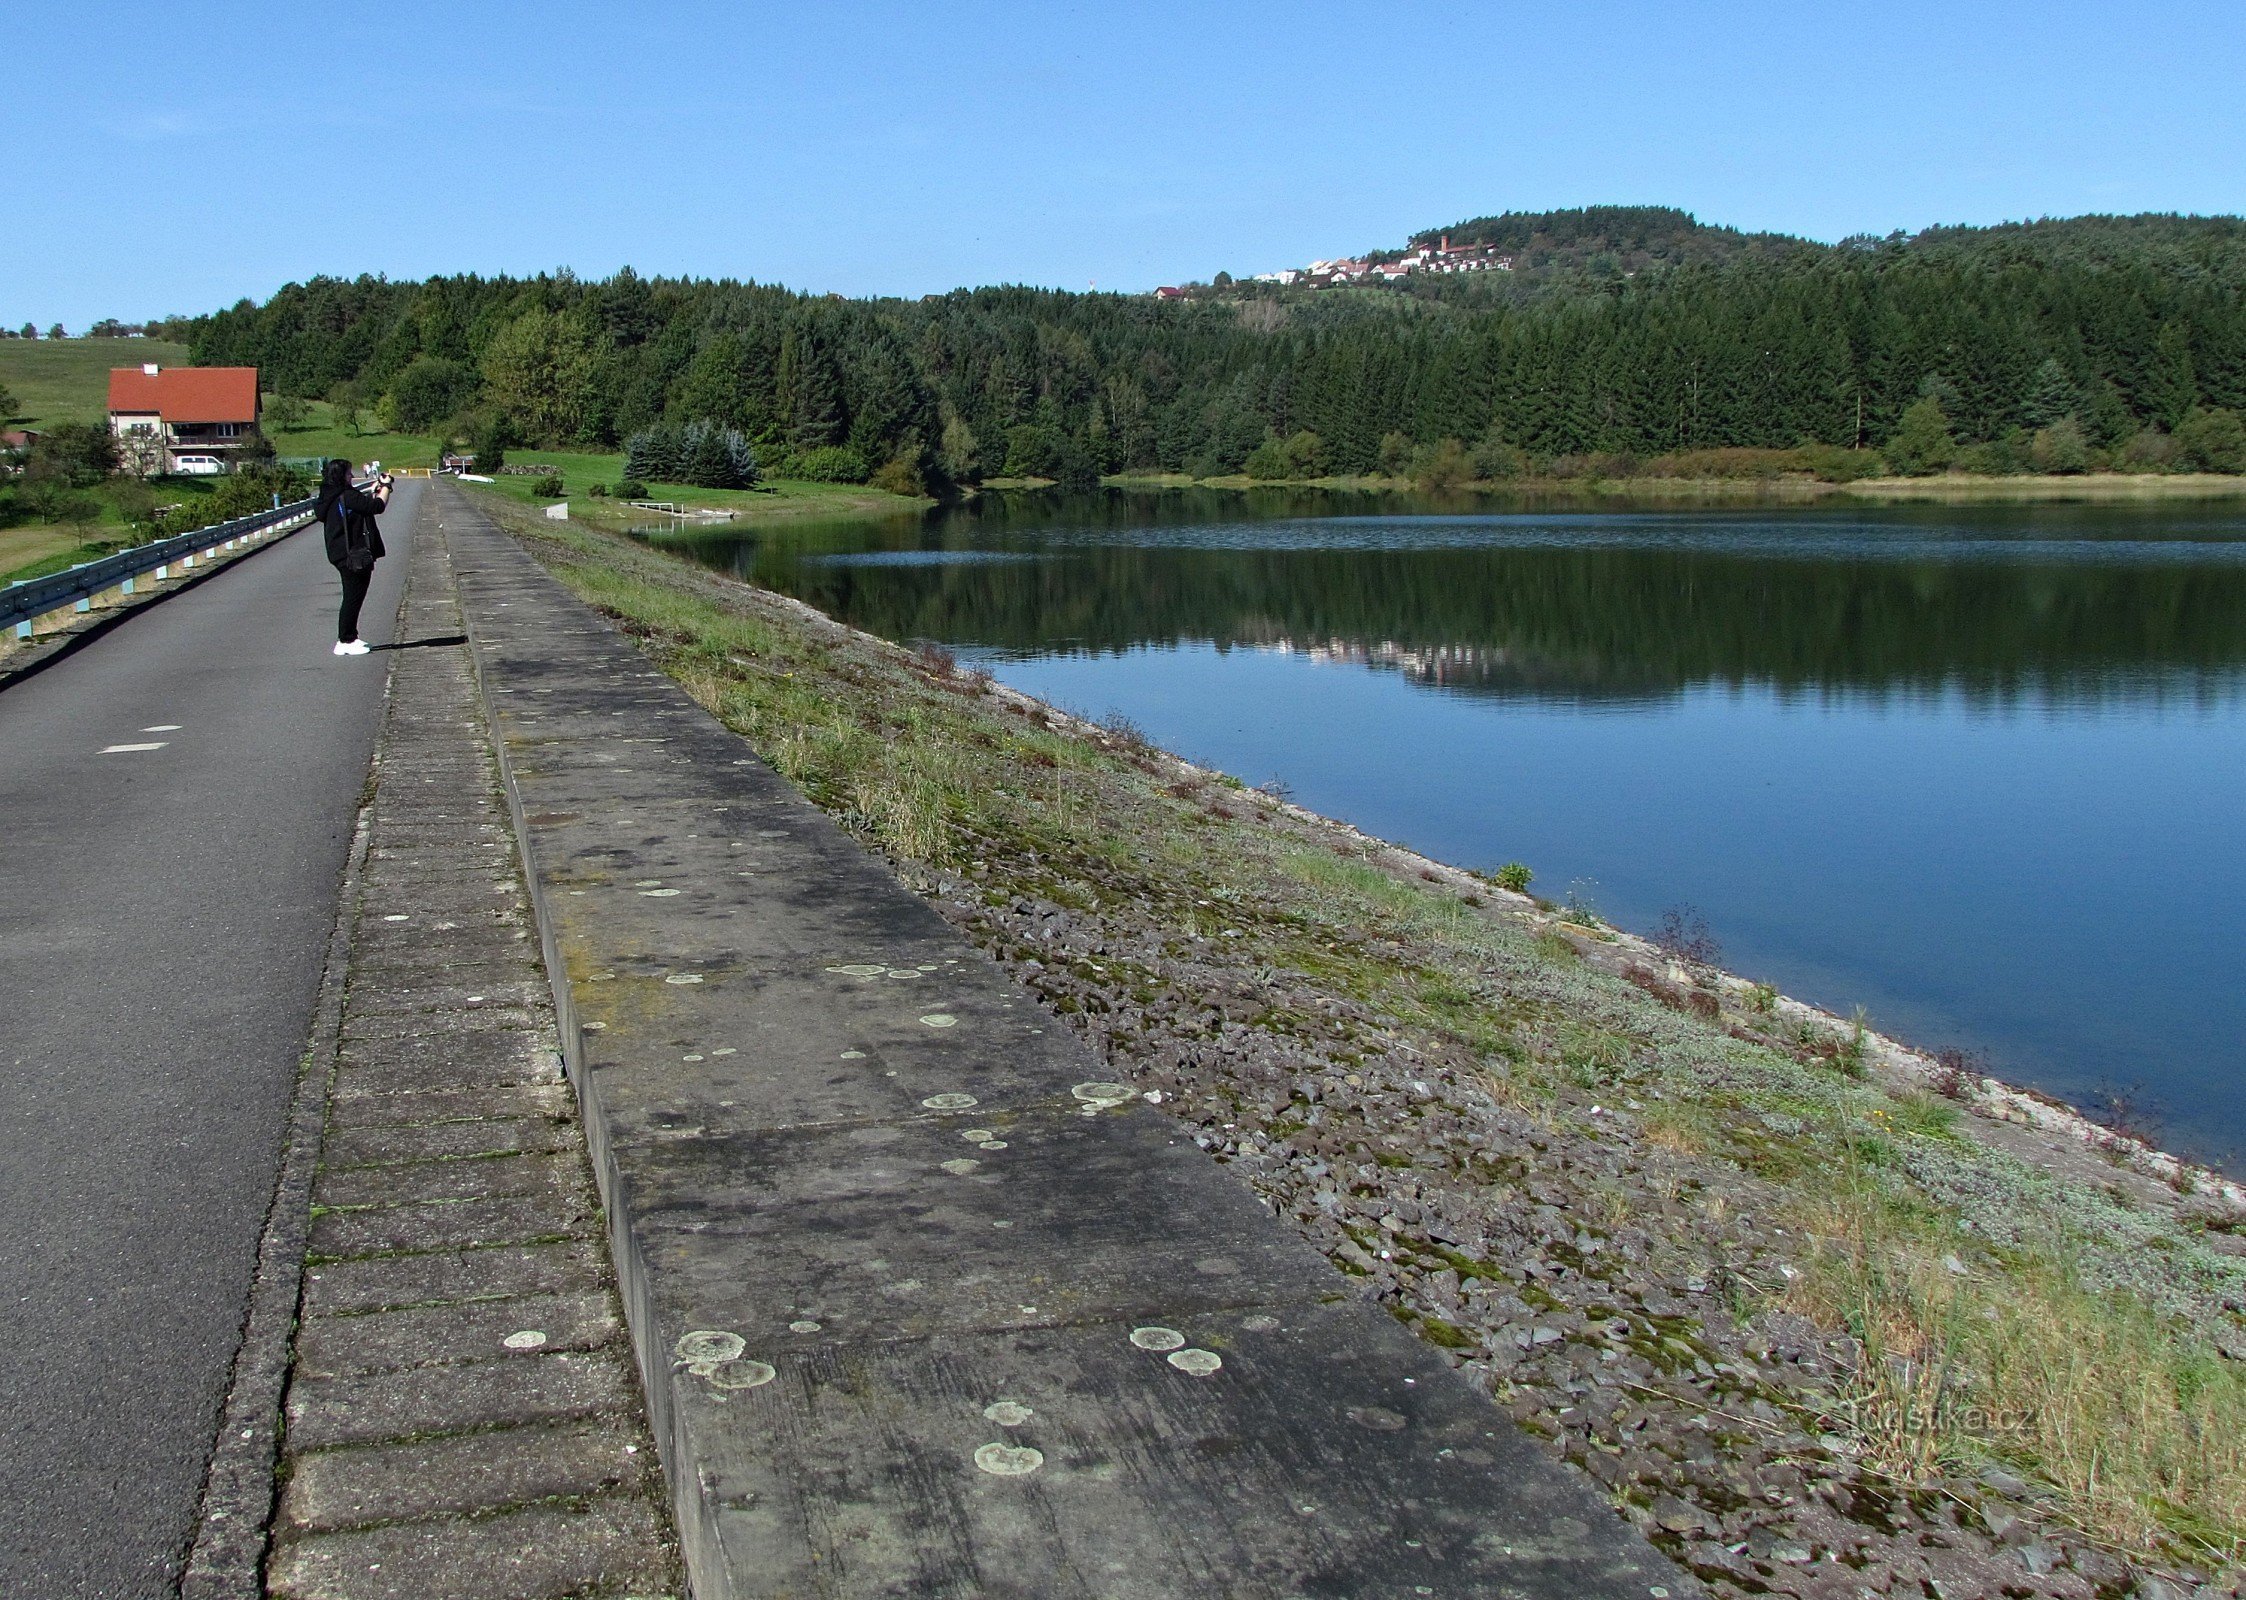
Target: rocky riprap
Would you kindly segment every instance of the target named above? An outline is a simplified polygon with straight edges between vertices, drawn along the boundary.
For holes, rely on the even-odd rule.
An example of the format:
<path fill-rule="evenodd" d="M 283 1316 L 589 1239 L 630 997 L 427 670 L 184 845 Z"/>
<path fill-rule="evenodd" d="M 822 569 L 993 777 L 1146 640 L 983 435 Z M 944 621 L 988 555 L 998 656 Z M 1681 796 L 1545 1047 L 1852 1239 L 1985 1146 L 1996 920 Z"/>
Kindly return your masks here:
<path fill-rule="evenodd" d="M 908 878 L 1108 1059 L 1116 1075 L 1177 1117 L 1373 1297 L 1476 1375 L 1514 1418 L 1600 1482 L 1647 1534 L 1721 1594 L 2090 1600 L 2135 1592 L 2152 1600 L 2240 1592 L 2207 1572 L 2126 1562 L 2047 1515 L 2050 1498 L 2006 1470 L 1909 1489 L 1863 1467 L 1843 1427 L 1863 1352 L 1856 1341 L 1766 1305 L 1792 1275 L 1785 1232 L 1767 1218 L 1776 1201 L 1751 1175 L 1649 1142 L 1633 1092 L 1565 1088 L 1528 1108 L 1507 1104 L 1506 1081 L 1466 1051 L 1407 1039 L 1374 1009 L 1286 970 L 1229 958 L 1255 942 L 1243 927 L 1184 941 L 1136 895 L 1101 896 L 1090 910 L 992 887 L 1007 875 L 982 862 L 980 873 L 905 871 Z M 1608 956 L 1586 937 L 1578 946 L 1685 1013 L 1718 1014 L 1713 983 Z M 1264 810 L 1278 827 L 1316 833 L 1324 819 L 1221 792 L 1227 810 Z M 1386 851 L 1399 874 L 1419 874 L 1416 857 Z M 1355 833 L 1327 823 L 1351 852 L 1369 849 Z M 1235 920 L 1253 925 L 1257 907 L 1234 903 Z"/>

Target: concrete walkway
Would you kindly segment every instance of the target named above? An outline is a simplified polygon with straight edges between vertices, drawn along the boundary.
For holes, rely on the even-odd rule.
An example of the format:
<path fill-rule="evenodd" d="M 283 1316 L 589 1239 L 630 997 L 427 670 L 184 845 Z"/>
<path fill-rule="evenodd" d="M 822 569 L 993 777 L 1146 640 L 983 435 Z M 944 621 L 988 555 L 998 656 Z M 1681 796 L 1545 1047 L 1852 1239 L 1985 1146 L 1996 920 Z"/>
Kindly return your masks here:
<path fill-rule="evenodd" d="M 170 1593 L 185 1557 L 265 1221 L 390 657 L 332 657 L 337 582 L 316 535 L 291 537 L 154 606 L 0 694 L 0 1166 L 0 1267 L 8 1334 L 0 1343 L 0 1592 L 12 1596 L 152 1596 Z M 416 486 L 403 484 L 365 621 L 370 640 L 387 642 L 408 552 Z"/>
<path fill-rule="evenodd" d="M 1538 1596 L 1655 1600 L 1697 1592 L 1592 1492 L 1261 1208 L 1252 1195 L 1045 1018 L 1033 1001 L 446 485 L 436 492 L 529 874 L 625 1297 L 696 1596 L 1225 1597 Z"/>
<path fill-rule="evenodd" d="M 397 654 L 366 818 L 363 861 L 350 880 L 342 913 L 340 1006 L 310 1065 L 328 1090 L 287 1398 L 283 1481 L 266 1571 L 271 1595 L 326 1600 L 537 1600 L 568 1595 L 673 1595 L 682 1586 L 657 1464 L 615 1295 L 574 1099 L 563 1079 L 551 1002 L 467 658 L 445 542 L 424 527 L 415 542 L 404 632 L 417 646 Z M 257 1549 L 223 1582 L 191 1593 L 255 1595 Z"/>

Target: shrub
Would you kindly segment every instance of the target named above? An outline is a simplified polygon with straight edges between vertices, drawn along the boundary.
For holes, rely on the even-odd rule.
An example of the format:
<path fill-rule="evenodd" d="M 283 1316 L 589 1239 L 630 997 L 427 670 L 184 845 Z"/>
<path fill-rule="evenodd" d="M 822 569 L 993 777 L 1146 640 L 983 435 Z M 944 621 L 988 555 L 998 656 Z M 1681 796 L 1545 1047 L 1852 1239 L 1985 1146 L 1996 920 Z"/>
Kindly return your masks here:
<path fill-rule="evenodd" d="M 1505 441 L 1493 430 L 1473 451 L 1473 462 L 1476 475 L 1487 480 L 1506 480 L 1524 475 L 1529 469 L 1530 464 L 1526 453 L 1516 446 Z"/>
<path fill-rule="evenodd" d="M 612 492 L 615 498 L 630 501 L 647 499 L 649 492 L 647 484 L 633 477 L 627 476 L 620 480 L 615 486 Z"/>
<path fill-rule="evenodd" d="M 536 478 L 531 485 L 531 491 L 534 496 L 551 499 L 560 499 L 565 491 L 563 479 L 560 474 L 550 472 Z"/>
<path fill-rule="evenodd" d="M 2036 430 L 2030 443 L 2030 462 L 2038 472 L 2053 474 L 2074 474 L 2084 472 L 2090 463 L 2088 445 L 2080 423 L 2070 414 Z"/>
<path fill-rule="evenodd" d="M 1906 475 L 1925 475 L 1937 472 L 1951 464 L 1957 453 L 1947 417 L 1938 399 L 1932 395 L 1926 395 L 1905 409 L 1884 453 L 1897 470 Z"/>
<path fill-rule="evenodd" d="M 2128 470 L 2138 472 L 2161 472 L 2169 469 L 2175 453 L 2174 440 L 2155 426 L 2137 432 L 2122 444 L 2119 454 L 2120 464 Z"/>
<path fill-rule="evenodd" d="M 1416 486 L 1424 492 L 1439 492 L 1457 489 L 1472 478 L 1474 471 L 1472 459 L 1458 440 L 1447 438 L 1418 454 L 1413 467 L 1412 476 Z"/>
<path fill-rule="evenodd" d="M 901 451 L 872 475 L 871 482 L 873 486 L 892 494 L 915 498 L 924 496 L 927 491 L 918 460 L 913 454 Z"/>
<path fill-rule="evenodd" d="M 794 458 L 793 465 L 796 477 L 813 481 L 845 483 L 864 483 L 870 474 L 867 465 L 860 453 L 845 446 L 822 446 L 802 453 Z"/>
<path fill-rule="evenodd" d="M 1525 893 L 1533 879 L 1533 872 L 1526 864 L 1518 861 L 1511 861 L 1500 866 L 1489 876 L 1497 886 L 1515 893 Z"/>
<path fill-rule="evenodd" d="M 1703 915 L 1695 908 L 1688 905 L 1670 908 L 1664 912 L 1652 942 L 1673 959 L 1688 965 L 1713 966 L 1721 964 L 1722 952 Z"/>
<path fill-rule="evenodd" d="M 1847 483 L 1879 475 L 1887 470 L 1887 464 L 1877 452 L 1806 441 L 1790 453 L 1796 468 L 1826 482 Z"/>
<path fill-rule="evenodd" d="M 2177 426 L 2174 437 L 2177 458 L 2187 469 L 2198 472 L 2233 474 L 2246 472 L 2246 425 L 2233 410 L 2200 408 L 2196 409 Z"/>
<path fill-rule="evenodd" d="M 591 498 L 606 498 L 609 493 L 608 486 L 596 482 L 588 486 L 587 495 Z"/>
<path fill-rule="evenodd" d="M 1391 431 L 1380 440 L 1378 450 L 1379 467 L 1382 473 L 1389 476 L 1402 476 L 1408 471 L 1415 455 L 1415 447 L 1412 439 L 1400 431 Z"/>

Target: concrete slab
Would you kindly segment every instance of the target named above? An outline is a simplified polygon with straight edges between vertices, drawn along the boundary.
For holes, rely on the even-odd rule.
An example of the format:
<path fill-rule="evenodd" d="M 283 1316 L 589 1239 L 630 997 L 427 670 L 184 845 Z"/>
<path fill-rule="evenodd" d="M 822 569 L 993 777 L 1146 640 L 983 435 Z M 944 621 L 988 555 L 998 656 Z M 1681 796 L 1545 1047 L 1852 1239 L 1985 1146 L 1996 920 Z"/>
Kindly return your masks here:
<path fill-rule="evenodd" d="M 1656 1600 L 1699 1592 L 1598 1497 L 1347 1281 L 1037 1007 L 1035 1002 L 448 488 L 438 507 L 525 857 L 564 1042 L 609 1216 L 612 1246 L 696 1595 L 1093 1597 L 1441 1595 Z"/>

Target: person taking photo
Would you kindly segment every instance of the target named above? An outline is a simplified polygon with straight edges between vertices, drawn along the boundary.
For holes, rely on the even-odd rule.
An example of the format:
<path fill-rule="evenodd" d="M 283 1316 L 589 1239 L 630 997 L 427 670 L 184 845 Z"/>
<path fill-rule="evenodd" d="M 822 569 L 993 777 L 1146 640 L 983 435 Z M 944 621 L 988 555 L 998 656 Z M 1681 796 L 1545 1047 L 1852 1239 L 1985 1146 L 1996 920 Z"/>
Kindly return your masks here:
<path fill-rule="evenodd" d="M 371 584 L 375 564 L 386 553 L 376 519 L 388 504 L 393 480 L 376 470 L 365 489 L 353 484 L 350 462 L 341 458 L 328 460 L 323 471 L 314 514 L 323 524 L 327 557 L 341 578 L 342 590 L 335 656 L 364 655 L 371 648 L 358 636 L 359 613 Z"/>

